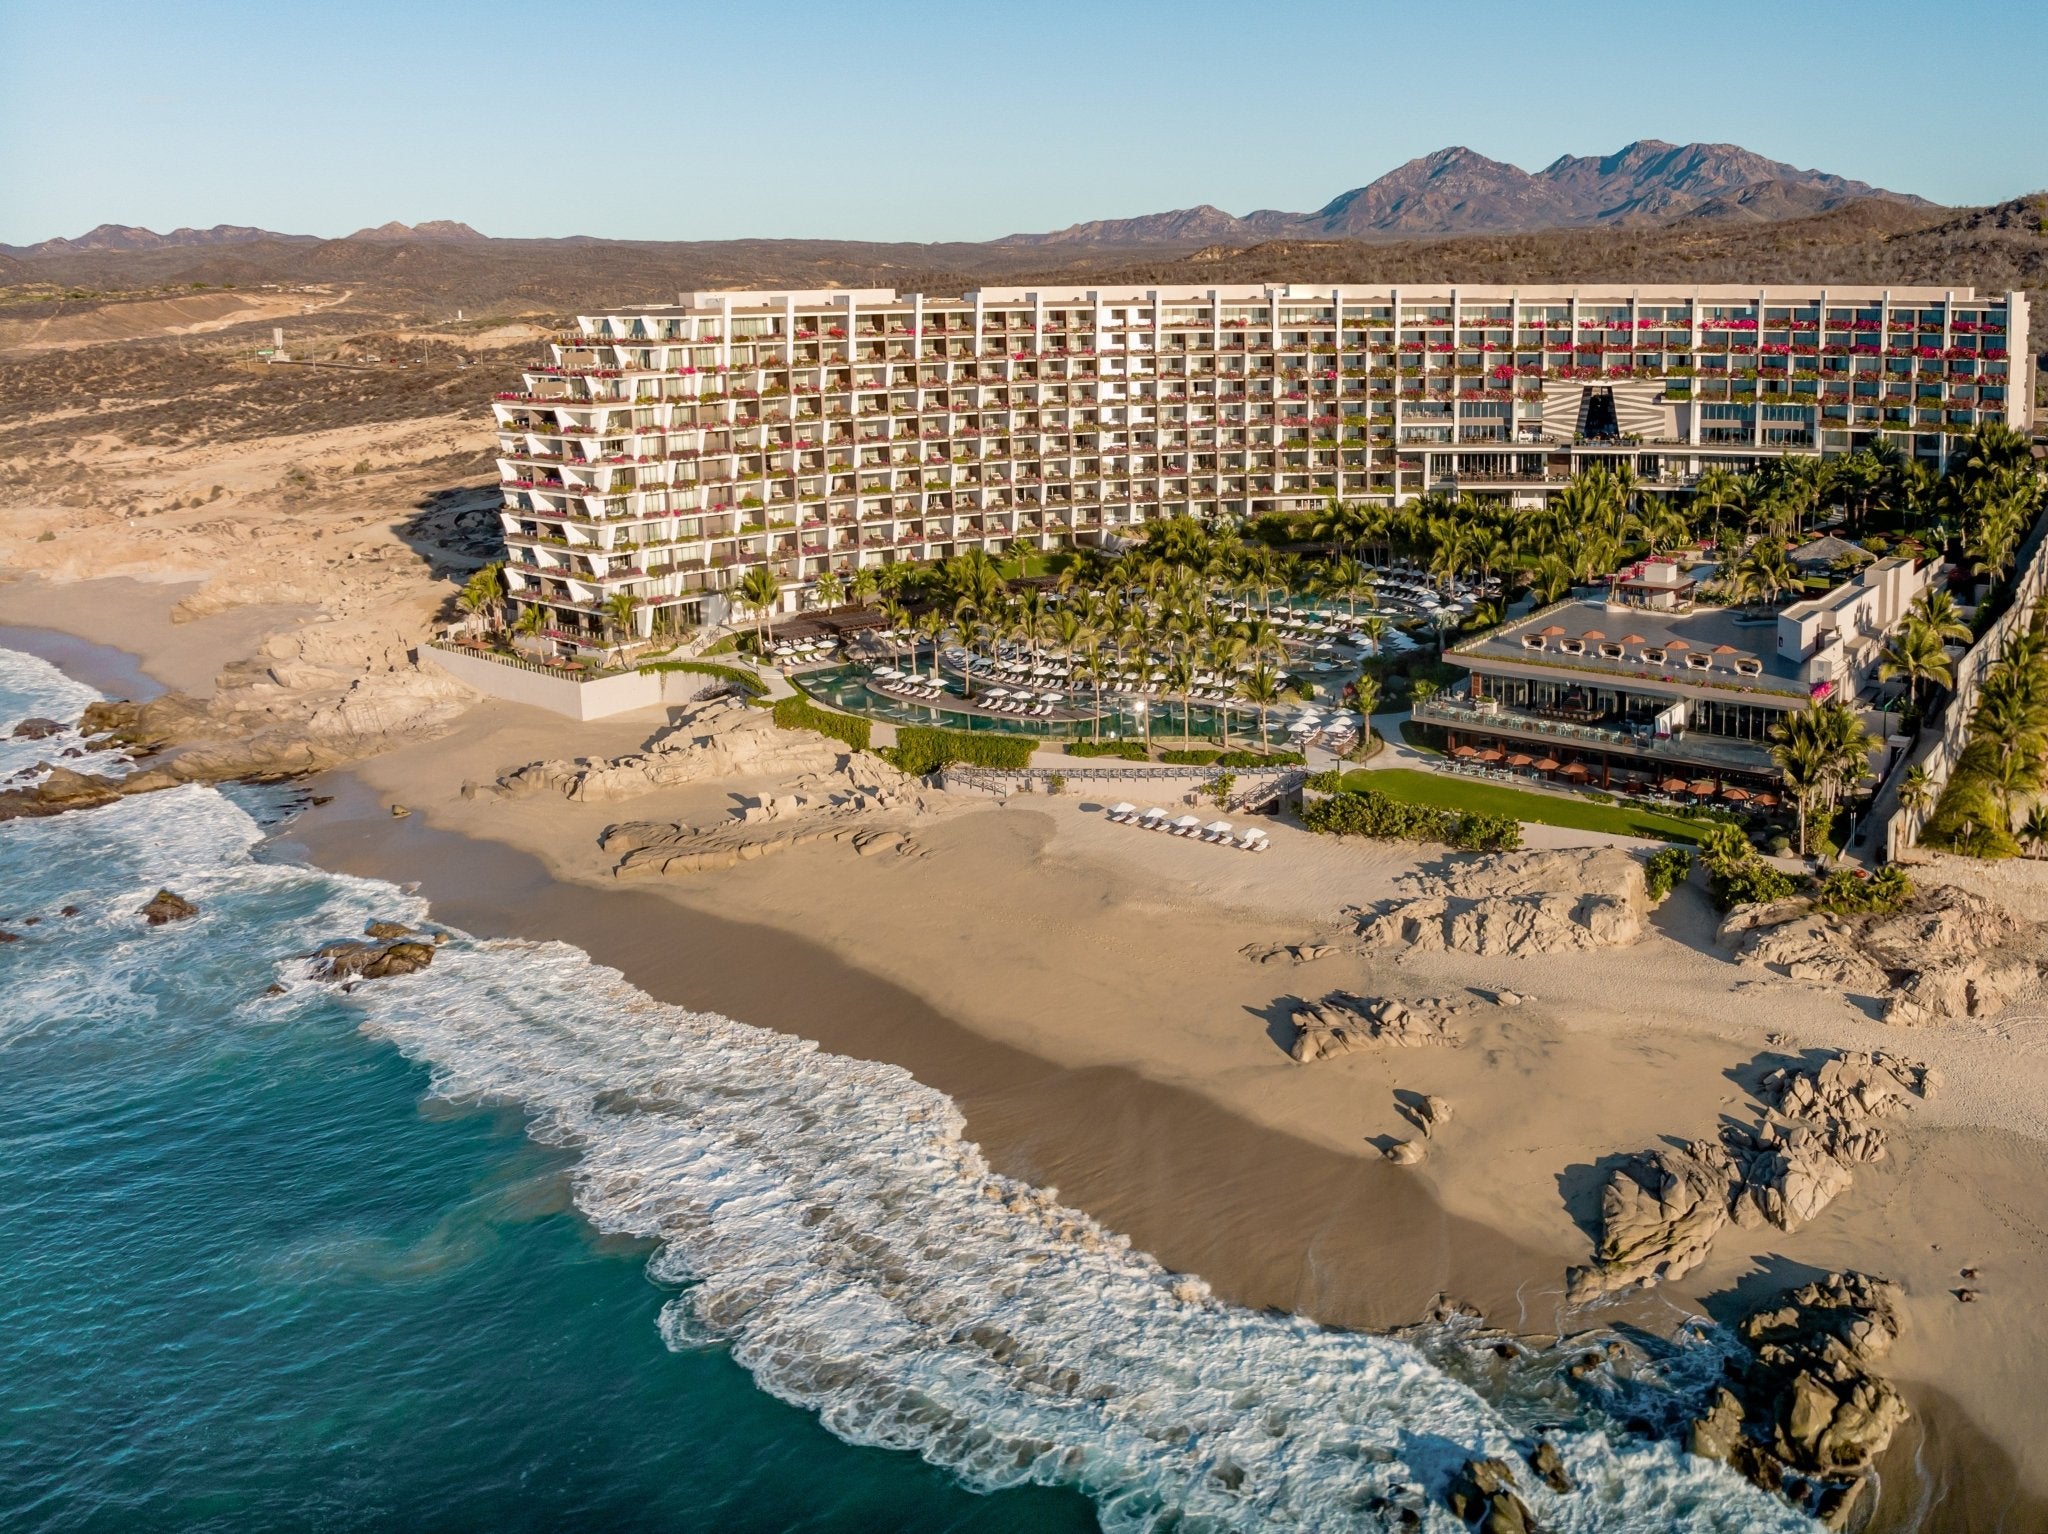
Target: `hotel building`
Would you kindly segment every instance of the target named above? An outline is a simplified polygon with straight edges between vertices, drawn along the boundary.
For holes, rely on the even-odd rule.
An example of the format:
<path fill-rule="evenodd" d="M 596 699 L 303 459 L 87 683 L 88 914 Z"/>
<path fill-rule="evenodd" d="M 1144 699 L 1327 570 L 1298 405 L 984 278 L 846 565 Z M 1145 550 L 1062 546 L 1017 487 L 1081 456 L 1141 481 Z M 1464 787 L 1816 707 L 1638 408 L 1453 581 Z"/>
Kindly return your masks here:
<path fill-rule="evenodd" d="M 1177 514 L 1242 518 L 1315 506 L 1331 495 L 1396 503 L 1438 489 L 1534 504 L 1588 464 L 1627 462 L 1648 491 L 1684 491 L 1711 464 L 1742 471 L 1776 455 L 1850 452 L 1886 436 L 1938 469 L 1956 438 L 1991 420 L 2026 427 L 2031 393 L 2025 296 L 1935 288 L 1296 286 L 982 290 L 952 299 L 869 290 L 704 292 L 670 305 L 582 317 L 514 391 L 494 400 L 512 600 L 543 607 L 560 644 L 595 641 L 609 597 L 631 594 L 641 633 L 660 615 L 691 624 L 719 619 L 749 566 L 769 565 L 788 605 L 824 572 L 1027 544 L 1110 543 L 1149 519 Z"/>

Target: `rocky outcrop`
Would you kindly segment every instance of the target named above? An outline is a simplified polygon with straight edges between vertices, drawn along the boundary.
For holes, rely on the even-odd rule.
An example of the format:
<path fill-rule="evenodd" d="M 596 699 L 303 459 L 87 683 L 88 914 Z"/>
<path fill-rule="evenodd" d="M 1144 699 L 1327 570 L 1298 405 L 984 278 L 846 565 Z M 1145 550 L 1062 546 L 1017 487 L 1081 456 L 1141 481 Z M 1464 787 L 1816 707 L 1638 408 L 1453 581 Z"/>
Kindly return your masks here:
<path fill-rule="evenodd" d="M 1419 948 L 1506 957 L 1559 953 L 1628 945 L 1643 937 L 1649 908 L 1642 863 L 1618 848 L 1569 851 L 1532 851 L 1454 858 L 1404 877 L 1415 893 L 1390 901 L 1361 917 L 1358 933 L 1368 946 Z"/>
<path fill-rule="evenodd" d="M 326 945 L 313 954 L 313 971 L 318 978 L 340 982 L 384 979 L 409 974 L 426 968 L 432 963 L 438 946 L 445 941 L 445 934 L 385 921 L 367 923 L 364 940 L 349 940 Z"/>
<path fill-rule="evenodd" d="M 31 740 L 47 739 L 62 732 L 65 726 L 59 721 L 39 716 L 26 718 L 18 722 L 11 731 L 11 738 Z"/>
<path fill-rule="evenodd" d="M 138 912 L 152 926 L 159 926 L 196 917 L 199 913 L 199 906 L 165 888 L 161 888 Z"/>
<path fill-rule="evenodd" d="M 1756 1128 L 1728 1124 L 1718 1138 L 1642 1152 L 1612 1169 L 1600 1192 L 1600 1232 L 1593 1265 L 1571 1270 L 1567 1294 L 1578 1301 L 1630 1286 L 1648 1287 L 1681 1276 L 1702 1262 L 1725 1224 L 1797 1231 L 1851 1186 L 1855 1166 L 1884 1158 L 1887 1144 L 1880 1121 L 1933 1089 L 1928 1067 L 1887 1054 L 1845 1053 L 1811 1070 L 1780 1068 L 1764 1078 L 1758 1093 L 1767 1110 Z"/>
<path fill-rule="evenodd" d="M 1736 1328 L 1746 1350 L 1690 1429 L 1688 1447 L 1693 1454 L 1726 1462 L 1767 1490 L 1778 1492 L 1830 1528 L 1845 1528 L 1859 1512 L 1873 1465 L 1910 1414 L 1898 1391 L 1874 1369 L 1887 1357 L 1901 1330 L 1900 1292 L 1894 1284 L 1859 1273 L 1833 1273 L 1751 1313 Z"/>
<path fill-rule="evenodd" d="M 1484 1534 L 1529 1534 L 1538 1527 L 1528 1507 L 1517 1494 L 1514 1472 L 1503 1460 L 1487 1458 L 1466 1461 L 1448 1485 L 1444 1500 L 1458 1520 L 1478 1526 Z"/>
<path fill-rule="evenodd" d="M 779 729 L 769 713 L 730 700 L 714 699 L 699 704 L 651 742 L 646 751 L 609 759 L 550 760 L 532 763 L 500 776 L 494 787 L 509 797 L 544 793 L 587 802 L 619 801 L 694 782 L 769 777 L 784 779 L 839 773 L 850 758 L 845 747 L 811 731 Z M 898 797 L 915 788 L 911 781 L 877 758 L 863 758 L 863 771 L 880 797 Z"/>
<path fill-rule="evenodd" d="M 1742 963 L 1795 979 L 1878 999 L 1887 1021 L 1914 1025 L 1993 1015 L 2039 984 L 2048 966 L 2048 931 L 1970 890 L 1946 885 L 1915 892 L 1900 911 L 1888 914 L 1837 915 L 1813 909 L 1805 899 L 1736 908 L 1720 925 L 1719 939 Z"/>
<path fill-rule="evenodd" d="M 1448 1024 L 1460 1007 L 1437 998 L 1408 1004 L 1392 997 L 1369 998 L 1336 991 L 1317 1002 L 1309 1002 L 1294 1011 L 1292 1020 L 1296 1033 L 1289 1052 L 1297 1062 L 1308 1063 L 1363 1049 L 1455 1045 L 1461 1041 Z"/>

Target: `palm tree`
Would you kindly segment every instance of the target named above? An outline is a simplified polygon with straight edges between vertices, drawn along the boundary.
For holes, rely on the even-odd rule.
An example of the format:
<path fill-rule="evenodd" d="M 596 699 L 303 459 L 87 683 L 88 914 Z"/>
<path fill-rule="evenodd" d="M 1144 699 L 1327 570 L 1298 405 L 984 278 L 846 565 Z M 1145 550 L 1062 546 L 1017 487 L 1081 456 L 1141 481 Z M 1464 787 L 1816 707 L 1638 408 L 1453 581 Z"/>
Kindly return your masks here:
<path fill-rule="evenodd" d="M 515 636 L 527 638 L 537 637 L 547 628 L 549 620 L 547 610 L 537 602 L 530 602 L 521 608 L 512 628 Z"/>
<path fill-rule="evenodd" d="M 945 615 L 936 606 L 925 610 L 915 621 L 914 629 L 932 645 L 932 680 L 937 681 L 939 674 L 939 641 L 947 626 Z M 915 654 L 913 650 L 912 662 L 915 675 Z"/>
<path fill-rule="evenodd" d="M 1382 655 L 1383 642 L 1389 626 L 1387 618 L 1375 612 L 1359 622 L 1356 632 L 1363 633 L 1370 643 L 1372 655 L 1376 658 Z"/>
<path fill-rule="evenodd" d="M 1184 648 L 1176 647 L 1165 668 L 1167 672 L 1166 688 L 1170 692 L 1180 694 L 1182 722 L 1181 739 L 1184 748 L 1191 741 L 1191 702 L 1188 695 L 1193 685 L 1195 667 L 1189 654 Z"/>
<path fill-rule="evenodd" d="M 862 566 L 854 570 L 848 589 L 852 600 L 864 609 L 872 605 L 879 591 L 880 583 L 876 572 L 872 567 Z"/>
<path fill-rule="evenodd" d="M 604 623 L 614 642 L 614 650 L 623 654 L 623 637 L 631 634 L 634 615 L 640 604 L 640 598 L 621 590 L 607 598 L 601 608 Z"/>
<path fill-rule="evenodd" d="M 1877 673 L 1880 680 L 1904 679 L 1908 687 L 1908 697 L 1916 717 L 1920 714 L 1921 686 L 1928 681 L 1945 688 L 1954 685 L 1952 664 L 1938 636 L 1920 620 L 1909 617 L 1882 650 Z"/>
<path fill-rule="evenodd" d="M 838 573 L 829 569 L 819 575 L 814 586 L 814 595 L 817 605 L 822 609 L 829 611 L 842 605 L 845 599 L 845 584 Z"/>
<path fill-rule="evenodd" d="M 2031 807 L 2027 816 L 2018 829 L 2018 836 L 2035 857 L 2040 857 L 2048 848 L 2048 801 L 2037 801 Z"/>
<path fill-rule="evenodd" d="M 458 603 L 471 617 L 486 616 L 492 629 L 496 628 L 507 592 L 503 575 L 504 563 L 500 561 L 487 564 L 472 574 L 458 595 Z"/>
<path fill-rule="evenodd" d="M 1900 807 L 1909 813 L 1920 814 L 1931 808 L 1935 798 L 1935 782 L 1925 766 L 1917 764 L 1908 768 L 1900 780 L 1898 799 Z"/>
<path fill-rule="evenodd" d="M 1972 629 L 1962 619 L 1954 597 L 1947 591 L 1930 586 L 1923 589 L 1915 598 L 1909 610 L 1909 617 L 1918 620 L 1944 642 L 1968 643 L 1972 636 Z"/>
<path fill-rule="evenodd" d="M 779 601 L 780 589 L 774 573 L 767 565 L 755 565 L 748 570 L 736 592 L 742 605 L 754 609 L 757 646 L 765 646 L 766 638 L 765 619 Z"/>
<path fill-rule="evenodd" d="M 1238 689 L 1245 698 L 1256 705 L 1258 710 L 1261 747 L 1268 748 L 1267 721 L 1267 708 L 1282 697 L 1282 684 L 1278 673 L 1262 659 L 1241 680 Z"/>

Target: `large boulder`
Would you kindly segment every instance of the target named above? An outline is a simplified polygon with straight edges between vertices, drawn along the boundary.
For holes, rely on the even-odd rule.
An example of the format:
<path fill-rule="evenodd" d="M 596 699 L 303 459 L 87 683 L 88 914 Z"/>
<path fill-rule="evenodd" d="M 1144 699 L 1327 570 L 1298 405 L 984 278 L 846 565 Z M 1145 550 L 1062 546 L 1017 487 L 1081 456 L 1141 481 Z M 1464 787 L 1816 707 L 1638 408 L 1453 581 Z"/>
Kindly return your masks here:
<path fill-rule="evenodd" d="M 166 888 L 162 888 L 137 912 L 152 926 L 159 926 L 192 918 L 199 914 L 199 906 Z"/>
<path fill-rule="evenodd" d="M 1745 1350 L 1692 1426 L 1687 1446 L 1693 1453 L 1727 1462 L 1765 1488 L 1786 1493 L 1831 1529 L 1846 1526 L 1876 1460 L 1911 1414 L 1895 1388 L 1873 1370 L 1888 1354 L 1901 1329 L 1900 1292 L 1894 1284 L 1859 1273 L 1835 1273 L 1757 1308 L 1736 1327 Z"/>
<path fill-rule="evenodd" d="M 1618 848 L 1571 851 L 1528 851 L 1455 858 L 1405 877 L 1414 894 L 1387 902 L 1361 921 L 1360 935 L 1368 945 L 1444 950 L 1503 957 L 1578 951 L 1632 944 L 1644 935 L 1649 905 L 1641 862 Z"/>
<path fill-rule="evenodd" d="M 1730 1204 L 1738 1173 L 1729 1152 L 1715 1141 L 1696 1141 L 1641 1153 L 1612 1170 L 1600 1193 L 1601 1234 L 1595 1251 L 1596 1267 L 1573 1269 L 1567 1280 L 1570 1297 L 1576 1301 L 1629 1286 L 1648 1286 L 1684 1275 L 1704 1260 L 1716 1235 L 1731 1217 Z"/>
<path fill-rule="evenodd" d="M 409 974 L 427 968 L 433 961 L 437 947 L 432 940 L 424 937 L 409 937 L 389 942 L 365 941 L 346 941 L 325 946 L 315 954 L 314 972 L 322 978 L 337 981 L 376 980 Z"/>
<path fill-rule="evenodd" d="M 1936 1023 L 1950 1018 L 1993 1016 L 2042 980 L 2048 936 L 2039 925 L 1969 890 L 1943 885 L 1915 891 L 1899 911 L 1886 914 L 1839 915 L 1816 910 L 1803 898 L 1738 907 L 1722 921 L 1718 935 L 1740 963 L 1827 987 L 1882 999 L 1886 1021 L 1905 1024 Z"/>
<path fill-rule="evenodd" d="M 1439 999 L 1428 999 L 1411 1004 L 1389 997 L 1361 997 L 1337 991 L 1318 1002 L 1309 1002 L 1294 1011 L 1292 1019 L 1296 1032 L 1289 1052 L 1297 1062 L 1309 1063 L 1356 1050 L 1392 1047 L 1400 1048 L 1458 1044 L 1459 1038 L 1448 1023 L 1459 1008 Z"/>
<path fill-rule="evenodd" d="M 47 739 L 62 732 L 65 727 L 60 721 L 43 717 L 33 716 L 19 721 L 11 730 L 11 737 L 16 739 L 37 740 Z"/>

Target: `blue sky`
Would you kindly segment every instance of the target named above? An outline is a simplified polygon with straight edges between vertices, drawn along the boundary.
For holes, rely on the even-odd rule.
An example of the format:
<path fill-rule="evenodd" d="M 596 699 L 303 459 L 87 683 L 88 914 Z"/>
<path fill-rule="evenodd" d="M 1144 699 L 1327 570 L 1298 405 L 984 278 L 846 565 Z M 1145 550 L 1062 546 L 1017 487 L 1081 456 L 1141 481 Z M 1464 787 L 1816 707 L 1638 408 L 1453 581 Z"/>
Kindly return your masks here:
<path fill-rule="evenodd" d="M 1956 204 L 1989 202 L 2048 184 L 2048 140 L 2035 113 L 2048 67 L 2048 0 L 1679 4 L 1471 0 L 1453 6 L 1300 0 L 1280 7 L 1193 0 L 1002 0 L 998 3 L 507 0 L 0 0 L 0 242 L 25 243 L 111 221 L 167 228 L 228 222 L 332 236 L 391 219 L 459 218 L 490 234 L 684 239 L 753 236 L 967 240 L 1190 205 L 1311 209 L 1413 157 L 1456 142 L 1533 170 L 1562 154 L 1609 152 L 1638 137 L 1735 142 L 1771 156 Z"/>

